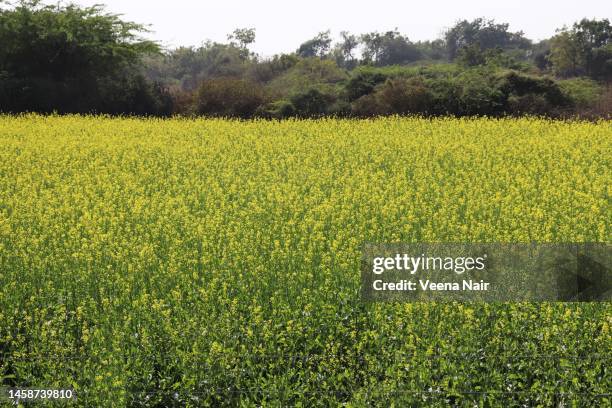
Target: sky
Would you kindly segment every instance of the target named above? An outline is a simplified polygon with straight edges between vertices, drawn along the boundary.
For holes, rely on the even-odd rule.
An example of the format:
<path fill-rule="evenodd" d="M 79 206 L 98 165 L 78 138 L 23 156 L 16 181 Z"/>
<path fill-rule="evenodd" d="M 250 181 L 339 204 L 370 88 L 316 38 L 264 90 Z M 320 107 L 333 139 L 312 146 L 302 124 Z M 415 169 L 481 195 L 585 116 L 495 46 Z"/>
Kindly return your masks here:
<path fill-rule="evenodd" d="M 264 57 L 278 53 L 295 51 L 300 44 L 322 31 L 329 29 L 335 39 L 343 29 L 357 34 L 374 31 L 387 31 L 396 28 L 413 41 L 439 38 L 444 30 L 460 19 L 473 19 L 479 17 L 493 18 L 498 22 L 509 23 L 511 31 L 523 31 L 529 39 L 538 40 L 553 36 L 556 29 L 584 18 L 612 18 L 612 1 L 598 0 L 565 1 L 509 0 L 502 1 L 486 0 L 443 1 L 437 0 L 402 1 L 380 0 L 303 0 L 299 1 L 265 0 L 240 1 L 232 0 L 201 1 L 189 0 L 158 1 L 153 0 L 72 0 L 77 4 L 88 6 L 101 3 L 107 5 L 107 11 L 123 15 L 124 19 L 147 25 L 152 32 L 147 37 L 158 41 L 164 46 L 170 48 L 182 45 L 199 45 L 207 40 L 225 42 L 228 34 L 236 28 L 251 27 L 256 28 L 256 41 L 250 49 Z"/>

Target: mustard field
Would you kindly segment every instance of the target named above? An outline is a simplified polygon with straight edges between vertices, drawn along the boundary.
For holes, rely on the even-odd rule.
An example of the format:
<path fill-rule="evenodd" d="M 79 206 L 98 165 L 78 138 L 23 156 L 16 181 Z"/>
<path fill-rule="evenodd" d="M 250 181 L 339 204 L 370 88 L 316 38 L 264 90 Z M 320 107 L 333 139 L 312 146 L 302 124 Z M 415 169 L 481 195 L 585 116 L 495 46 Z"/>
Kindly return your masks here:
<path fill-rule="evenodd" d="M 360 298 L 360 260 L 363 243 L 424 242 L 611 242 L 612 122 L 567 122 L 538 119 L 445 119 L 391 118 L 371 120 L 253 121 L 123 118 L 24 115 L 0 117 L 0 386 L 74 388 L 78 398 L 70 406 L 106 407 L 233 406 L 398 406 L 610 406 L 612 378 L 611 303 L 367 303 Z"/>

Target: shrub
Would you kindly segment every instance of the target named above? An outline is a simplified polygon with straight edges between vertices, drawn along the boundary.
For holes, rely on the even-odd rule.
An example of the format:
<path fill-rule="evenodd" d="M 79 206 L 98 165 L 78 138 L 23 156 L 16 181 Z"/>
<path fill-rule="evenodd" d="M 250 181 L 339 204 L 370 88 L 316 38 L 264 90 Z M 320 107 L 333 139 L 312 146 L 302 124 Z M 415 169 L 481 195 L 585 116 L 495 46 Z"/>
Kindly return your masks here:
<path fill-rule="evenodd" d="M 351 115 L 351 104 L 344 100 L 338 99 L 328 107 L 328 115 L 336 117 L 347 117 Z"/>
<path fill-rule="evenodd" d="M 458 114 L 464 116 L 482 115 L 493 116 L 503 113 L 506 103 L 507 98 L 505 94 L 492 83 L 489 71 L 485 69 L 471 69 L 458 76 L 457 80 L 458 88 Z"/>
<path fill-rule="evenodd" d="M 250 65 L 249 69 L 247 73 L 248 77 L 259 83 L 267 83 L 282 74 L 296 65 L 298 61 L 298 56 L 283 54 L 279 56 L 275 55 L 272 59 Z"/>
<path fill-rule="evenodd" d="M 173 102 L 173 114 L 184 115 L 189 116 L 195 114 L 195 95 L 193 92 L 185 91 L 180 87 L 176 87 L 171 90 L 171 94 Z"/>
<path fill-rule="evenodd" d="M 558 83 L 565 97 L 572 101 L 575 106 L 582 108 L 590 106 L 597 102 L 602 93 L 602 88 L 596 81 L 586 78 L 574 78 L 560 81 Z"/>
<path fill-rule="evenodd" d="M 528 94 L 542 95 L 552 107 L 561 107 L 571 105 L 571 102 L 562 91 L 557 82 L 549 78 L 539 78 L 511 71 L 501 77 L 499 88 L 508 96 L 524 96 Z"/>
<path fill-rule="evenodd" d="M 258 109 L 255 114 L 256 116 L 265 118 L 270 119 L 282 119 L 291 117 L 295 116 L 295 108 L 291 102 L 286 100 L 279 100 L 263 105 L 261 105 Z"/>
<path fill-rule="evenodd" d="M 372 94 L 368 94 L 363 96 L 352 102 L 351 109 L 352 115 L 359 117 L 372 117 L 379 116 L 385 114 L 376 97 L 376 95 Z"/>
<path fill-rule="evenodd" d="M 197 92 L 195 109 L 196 113 L 207 116 L 249 118 L 253 117 L 258 108 L 265 103 L 266 99 L 263 88 L 258 84 L 239 79 L 222 78 L 206 80 L 202 82 Z"/>
<path fill-rule="evenodd" d="M 346 96 L 349 102 L 353 102 L 361 97 L 370 93 L 374 90 L 376 86 L 384 82 L 389 76 L 379 71 L 365 70 L 360 70 L 348 80 L 345 86 L 345 90 Z"/>
<path fill-rule="evenodd" d="M 322 60 L 318 58 L 310 58 L 306 59 L 302 59 L 268 84 L 268 89 L 274 94 L 279 96 L 284 99 L 300 93 L 306 93 L 310 89 L 315 88 L 324 93 L 328 94 L 335 93 L 340 84 L 347 79 L 347 75 L 345 71 L 337 66 L 333 60 Z"/>
<path fill-rule="evenodd" d="M 100 100 L 102 101 L 101 112 L 113 114 L 149 115 L 164 116 L 169 116 L 173 110 L 173 100 L 168 90 L 159 84 L 149 82 L 141 75 L 131 75 L 127 74 L 122 78 L 102 80 L 100 84 Z"/>
<path fill-rule="evenodd" d="M 386 81 L 384 85 L 380 87 L 376 94 L 380 104 L 384 107 L 384 111 L 394 114 L 423 113 L 427 113 L 431 112 L 433 96 L 421 78 L 416 77 L 405 80 L 399 78 Z"/>
<path fill-rule="evenodd" d="M 520 115 L 528 114 L 539 115 L 551 114 L 554 110 L 548 101 L 544 96 L 539 94 L 530 93 L 521 96 L 513 95 L 508 98 L 508 107 L 509 113 Z"/>
<path fill-rule="evenodd" d="M 295 114 L 299 117 L 319 117 L 328 113 L 330 105 L 334 102 L 335 98 L 318 90 L 319 89 L 312 88 L 302 93 L 298 93 L 291 97 L 291 103 L 295 109 Z"/>
<path fill-rule="evenodd" d="M 427 81 L 432 94 L 432 110 L 434 114 L 441 115 L 457 115 L 461 113 L 460 103 L 462 88 L 460 83 L 455 78 L 449 77 L 451 78 L 443 78 Z"/>

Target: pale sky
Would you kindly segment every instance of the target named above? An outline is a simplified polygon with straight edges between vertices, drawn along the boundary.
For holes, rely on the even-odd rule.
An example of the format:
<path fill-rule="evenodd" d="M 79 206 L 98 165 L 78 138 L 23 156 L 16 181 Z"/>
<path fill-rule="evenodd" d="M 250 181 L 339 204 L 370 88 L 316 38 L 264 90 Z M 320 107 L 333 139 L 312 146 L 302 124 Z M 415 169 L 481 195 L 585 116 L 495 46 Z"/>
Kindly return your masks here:
<path fill-rule="evenodd" d="M 330 29 L 335 39 L 343 29 L 357 34 L 373 31 L 387 31 L 396 27 L 412 41 L 434 39 L 459 19 L 471 19 L 482 16 L 509 23 L 511 31 L 524 31 L 527 37 L 536 40 L 551 37 L 557 28 L 568 25 L 584 17 L 612 19 L 612 0 L 577 0 L 569 1 L 507 0 L 501 1 L 485 0 L 447 1 L 435 0 L 405 1 L 377 0 L 302 0 L 294 1 L 271 0 L 249 1 L 226 0 L 206 1 L 184 0 L 163 1 L 149 0 L 73 0 L 78 4 L 87 6 L 99 3 L 106 4 L 109 12 L 123 14 L 124 19 L 150 25 L 152 32 L 147 37 L 160 41 L 166 48 L 181 45 L 198 45 L 208 39 L 221 42 L 226 41 L 227 34 L 239 27 L 256 27 L 256 42 L 250 49 L 264 56 L 270 56 L 276 53 L 295 51 L 300 44 L 320 32 Z"/>

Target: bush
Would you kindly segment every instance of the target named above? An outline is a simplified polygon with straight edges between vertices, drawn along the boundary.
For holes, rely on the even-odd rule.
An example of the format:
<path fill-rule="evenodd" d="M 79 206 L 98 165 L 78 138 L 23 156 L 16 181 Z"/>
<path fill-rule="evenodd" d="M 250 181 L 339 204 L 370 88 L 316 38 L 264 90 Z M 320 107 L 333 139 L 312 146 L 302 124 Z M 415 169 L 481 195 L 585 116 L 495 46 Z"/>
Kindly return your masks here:
<path fill-rule="evenodd" d="M 494 116 L 503 113 L 506 105 L 507 97 L 491 80 L 489 71 L 485 69 L 473 69 L 465 72 L 457 78 L 458 92 L 458 114 L 462 116 L 470 116 L 479 115 Z"/>
<path fill-rule="evenodd" d="M 328 109 L 328 115 L 335 117 L 346 117 L 351 115 L 351 104 L 344 100 L 339 99 L 330 105 Z"/>
<path fill-rule="evenodd" d="M 58 81 L 46 78 L 21 78 L 7 77 L 0 80 L 0 111 L 14 113 L 27 111 L 45 113 L 57 112 L 62 113 L 99 113 L 112 114 L 169 116 L 172 112 L 173 100 L 167 89 L 158 84 L 146 80 L 142 75 L 128 70 L 115 78 L 104 77 L 90 80 L 76 79 L 69 79 Z"/>
<path fill-rule="evenodd" d="M 393 114 L 398 114 L 419 113 L 426 114 L 431 111 L 433 98 L 431 93 L 421 78 L 417 78 L 403 79 L 399 78 L 391 80 L 387 80 L 384 85 L 377 90 L 376 95 L 384 111 Z"/>
<path fill-rule="evenodd" d="M 349 102 L 353 102 L 363 96 L 372 92 L 376 86 L 384 82 L 388 77 L 387 75 L 379 71 L 365 70 L 360 70 L 352 76 L 347 82 L 345 86 L 345 90 L 346 96 Z"/>
<path fill-rule="evenodd" d="M 180 115 L 190 116 L 195 114 L 195 94 L 192 92 L 182 90 L 180 87 L 176 87 L 171 90 L 171 95 L 173 102 L 173 113 Z"/>
<path fill-rule="evenodd" d="M 291 97 L 291 103 L 295 109 L 295 114 L 299 117 L 320 117 L 327 114 L 329 112 L 329 108 L 335 100 L 333 96 L 324 93 L 314 88 L 301 93 L 296 94 Z"/>
<path fill-rule="evenodd" d="M 603 118 L 608 120 L 612 119 L 612 84 L 608 84 L 593 102 L 586 106 L 578 106 L 574 113 L 583 118 L 594 119 Z"/>
<path fill-rule="evenodd" d="M 247 75 L 254 81 L 263 84 L 268 83 L 296 65 L 298 61 L 298 56 L 282 54 L 281 56 L 275 55 L 272 59 L 253 64 L 249 68 Z"/>
<path fill-rule="evenodd" d="M 428 81 L 428 86 L 432 93 L 432 110 L 435 115 L 459 115 L 461 111 L 461 105 L 460 103 L 462 91 L 461 85 L 457 79 L 451 77 L 449 78 L 442 78 Z"/>
<path fill-rule="evenodd" d="M 144 116 L 148 115 L 163 116 L 169 116 L 173 111 L 173 99 L 167 89 L 158 84 L 149 82 L 141 75 L 131 75 L 128 73 L 121 78 L 111 79 L 105 79 L 100 82 L 100 99 L 102 102 L 100 109 L 100 113 L 121 114 L 126 114 Z"/>
<path fill-rule="evenodd" d="M 513 95 L 508 98 L 508 112 L 517 115 L 523 115 L 527 114 L 536 115 L 544 115 L 553 113 L 554 109 L 543 95 L 530 93 L 520 96 Z"/>
<path fill-rule="evenodd" d="M 286 100 L 279 100 L 263 105 L 261 105 L 258 109 L 255 114 L 256 116 L 265 118 L 270 119 L 283 119 L 295 116 L 295 108 L 291 102 Z"/>
<path fill-rule="evenodd" d="M 207 116 L 249 118 L 253 117 L 260 106 L 266 102 L 265 92 L 262 87 L 258 84 L 238 79 L 221 78 L 208 80 L 203 81 L 199 88 L 196 96 L 195 109 L 196 113 Z"/>
<path fill-rule="evenodd" d="M 499 88 L 508 96 L 524 96 L 529 94 L 542 95 L 550 105 L 556 107 L 563 107 L 571 105 L 571 101 L 562 91 L 557 82 L 549 78 L 539 78 L 511 71 L 501 77 Z"/>
<path fill-rule="evenodd" d="M 592 106 L 600 97 L 602 93 L 602 88 L 596 81 L 586 78 L 574 78 L 560 81 L 558 83 L 565 97 L 572 101 L 575 106 L 582 108 Z"/>
<path fill-rule="evenodd" d="M 351 111 L 354 116 L 361 117 L 373 117 L 383 115 L 385 114 L 383 107 L 379 104 L 378 100 L 374 94 L 369 94 L 363 96 L 352 102 L 351 107 Z"/>
<path fill-rule="evenodd" d="M 300 93 L 305 93 L 310 89 L 316 88 L 321 92 L 327 94 L 337 93 L 340 84 L 348 78 L 347 74 L 343 69 L 339 68 L 333 60 L 322 60 L 318 58 L 309 58 L 300 60 L 293 66 L 269 83 L 267 87 L 274 95 L 278 95 L 282 99 L 284 99 Z"/>

